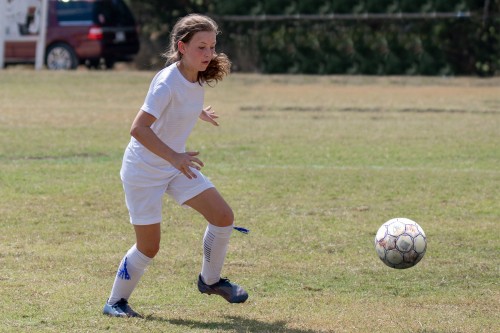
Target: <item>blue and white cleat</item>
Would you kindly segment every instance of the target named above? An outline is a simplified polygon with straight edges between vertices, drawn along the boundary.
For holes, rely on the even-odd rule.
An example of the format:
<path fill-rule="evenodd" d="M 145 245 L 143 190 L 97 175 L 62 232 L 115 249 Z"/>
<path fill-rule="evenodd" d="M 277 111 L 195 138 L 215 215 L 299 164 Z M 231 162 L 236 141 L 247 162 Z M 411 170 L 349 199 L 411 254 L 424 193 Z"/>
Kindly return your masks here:
<path fill-rule="evenodd" d="M 204 283 L 200 275 L 199 274 L 198 283 L 198 290 L 202 293 L 210 295 L 214 294 L 222 296 L 225 299 L 230 303 L 244 303 L 248 298 L 248 294 L 243 288 L 236 284 L 229 281 L 230 279 L 222 278 L 216 283 L 212 285 L 208 285 Z"/>
<path fill-rule="evenodd" d="M 106 303 L 103 309 L 103 314 L 114 317 L 138 317 L 142 318 L 142 316 L 136 312 L 128 305 L 128 301 L 122 298 L 117 302 L 115 304 L 111 305 L 106 302 Z"/>

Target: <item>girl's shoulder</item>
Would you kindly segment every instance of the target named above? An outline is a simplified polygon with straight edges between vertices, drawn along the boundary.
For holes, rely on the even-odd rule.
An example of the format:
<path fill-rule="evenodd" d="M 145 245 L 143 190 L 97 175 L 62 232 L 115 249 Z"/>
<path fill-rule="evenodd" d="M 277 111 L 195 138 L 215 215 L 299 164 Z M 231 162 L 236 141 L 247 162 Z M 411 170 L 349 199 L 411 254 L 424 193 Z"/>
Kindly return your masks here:
<path fill-rule="evenodd" d="M 176 68 L 175 63 L 174 66 L 171 65 L 157 72 L 151 82 L 150 86 L 150 90 L 156 92 L 160 90 L 165 90 L 165 89 L 169 90 L 177 85 L 178 85 L 178 80 L 177 76 L 175 72 Z"/>
<path fill-rule="evenodd" d="M 159 88 L 166 88 L 172 91 L 188 91 L 194 93 L 199 93 L 199 91 L 203 91 L 204 87 L 197 82 L 191 82 L 186 79 L 182 74 L 179 69 L 176 63 L 174 63 L 159 71 L 155 76 L 152 82 L 151 86 L 155 91 Z"/>
<path fill-rule="evenodd" d="M 175 63 L 164 68 L 158 72 L 156 74 L 152 81 L 154 81 L 159 82 L 157 81 L 162 81 L 175 80 L 176 78 L 175 72 L 177 69 L 177 67 Z"/>

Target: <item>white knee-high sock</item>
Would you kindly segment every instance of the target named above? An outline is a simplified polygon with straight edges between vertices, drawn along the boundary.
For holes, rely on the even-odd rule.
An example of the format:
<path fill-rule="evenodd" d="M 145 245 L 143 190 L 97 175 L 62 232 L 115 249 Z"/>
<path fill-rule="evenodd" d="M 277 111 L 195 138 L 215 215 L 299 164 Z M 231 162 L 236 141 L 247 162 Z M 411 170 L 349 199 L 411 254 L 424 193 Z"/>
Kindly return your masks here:
<path fill-rule="evenodd" d="M 118 269 L 108 302 L 110 305 L 114 304 L 123 298 L 128 300 L 143 274 L 147 266 L 148 266 L 152 259 L 141 253 L 134 244 L 123 258 Z"/>
<path fill-rule="evenodd" d="M 230 237 L 234 226 L 219 227 L 209 224 L 205 232 L 203 240 L 203 260 L 201 276 L 204 282 L 209 285 L 216 283 L 220 280 L 220 276 L 224 262 Z"/>

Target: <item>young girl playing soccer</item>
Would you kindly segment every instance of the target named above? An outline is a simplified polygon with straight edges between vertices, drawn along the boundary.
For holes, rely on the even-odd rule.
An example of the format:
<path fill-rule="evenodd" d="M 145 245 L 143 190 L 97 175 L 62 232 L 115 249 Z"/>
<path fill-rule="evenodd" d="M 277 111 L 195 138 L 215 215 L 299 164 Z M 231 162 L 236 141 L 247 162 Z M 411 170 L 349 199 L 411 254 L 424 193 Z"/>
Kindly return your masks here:
<path fill-rule="evenodd" d="M 136 236 L 136 243 L 130 248 L 121 261 L 110 295 L 103 309 L 104 314 L 117 317 L 132 317 L 139 316 L 128 304 L 129 298 L 148 265 L 159 250 L 161 233 L 160 228 L 163 194 L 167 193 L 180 204 L 189 206 L 204 216 L 208 223 L 203 240 L 203 261 L 197 287 L 201 293 L 221 295 L 230 303 L 240 303 L 246 301 L 248 294 L 243 288 L 220 276 L 233 226 L 233 212 L 211 182 L 199 171 L 204 164 L 197 156 L 199 152 L 185 151 L 186 141 L 198 118 L 217 126 L 217 116 L 210 107 L 203 108 L 204 96 L 204 84 L 216 83 L 230 72 L 230 62 L 225 54 L 215 54 L 216 36 L 219 32 L 216 23 L 204 15 L 193 14 L 180 19 L 172 29 L 169 51 L 165 54 L 168 67 L 155 74 L 144 102 L 131 127 L 131 140 L 125 152 L 120 173 L 125 193 L 126 203 Z"/>

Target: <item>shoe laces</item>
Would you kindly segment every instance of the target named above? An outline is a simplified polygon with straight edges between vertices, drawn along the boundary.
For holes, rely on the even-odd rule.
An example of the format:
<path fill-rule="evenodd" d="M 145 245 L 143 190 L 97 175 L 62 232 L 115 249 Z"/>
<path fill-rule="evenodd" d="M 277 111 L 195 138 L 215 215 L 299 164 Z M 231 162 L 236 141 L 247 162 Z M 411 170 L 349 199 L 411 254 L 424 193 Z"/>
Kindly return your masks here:
<path fill-rule="evenodd" d="M 227 285 L 225 284 L 231 285 L 230 280 L 226 277 L 221 277 L 218 283 L 216 284 L 221 285 Z"/>
<path fill-rule="evenodd" d="M 121 299 L 112 306 L 116 307 L 126 307 L 128 305 L 128 301 L 125 299 L 123 298 Z"/>

